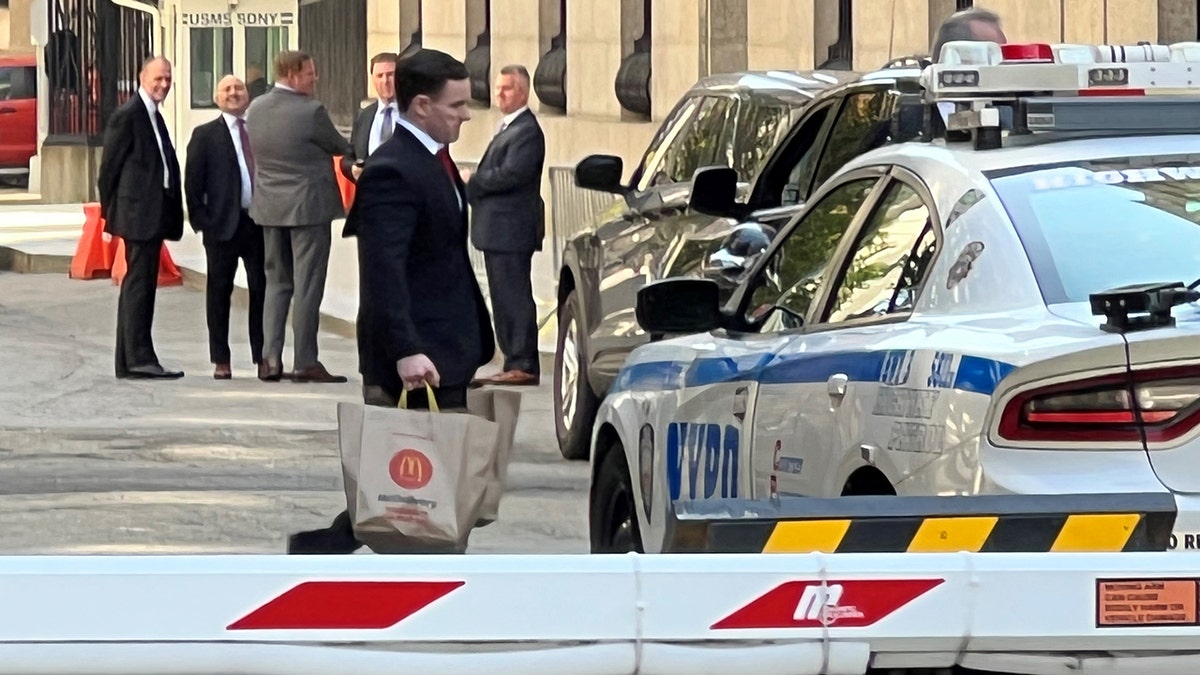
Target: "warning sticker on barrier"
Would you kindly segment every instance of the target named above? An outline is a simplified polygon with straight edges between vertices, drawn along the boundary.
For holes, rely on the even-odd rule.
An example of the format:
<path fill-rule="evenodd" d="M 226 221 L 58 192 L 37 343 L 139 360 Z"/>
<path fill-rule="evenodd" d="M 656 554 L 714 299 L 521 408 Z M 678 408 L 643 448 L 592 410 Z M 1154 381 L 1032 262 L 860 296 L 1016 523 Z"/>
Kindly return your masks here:
<path fill-rule="evenodd" d="M 1197 610 L 1200 583 L 1197 579 L 1098 579 L 1097 584 L 1097 627 L 1200 625 Z"/>

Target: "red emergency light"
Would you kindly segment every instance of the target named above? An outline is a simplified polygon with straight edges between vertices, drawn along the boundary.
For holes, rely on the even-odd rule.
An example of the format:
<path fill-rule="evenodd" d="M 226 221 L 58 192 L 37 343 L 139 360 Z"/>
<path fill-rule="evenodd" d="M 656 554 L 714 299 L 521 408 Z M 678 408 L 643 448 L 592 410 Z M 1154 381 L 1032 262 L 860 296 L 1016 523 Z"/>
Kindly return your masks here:
<path fill-rule="evenodd" d="M 1000 45 L 1002 56 L 1005 62 L 1013 61 L 1026 62 L 1054 62 L 1054 56 L 1051 45 L 1043 43 L 1030 43 L 1028 44 L 1006 44 Z"/>

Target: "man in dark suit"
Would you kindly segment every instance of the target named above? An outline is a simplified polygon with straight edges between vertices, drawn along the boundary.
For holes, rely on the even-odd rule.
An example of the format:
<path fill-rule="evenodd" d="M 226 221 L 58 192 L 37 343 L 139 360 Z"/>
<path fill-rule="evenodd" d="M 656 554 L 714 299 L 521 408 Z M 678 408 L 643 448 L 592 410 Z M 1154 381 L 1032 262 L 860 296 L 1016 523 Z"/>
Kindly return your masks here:
<path fill-rule="evenodd" d="M 370 59 L 371 80 L 378 97 L 376 101 L 359 112 L 352 127 L 351 142 L 351 152 L 341 158 L 340 167 L 344 176 L 352 182 L 356 182 L 361 174 L 366 158 L 377 150 L 380 145 L 392 136 L 398 123 L 399 113 L 395 98 L 395 75 L 398 56 L 394 53 L 381 53 Z"/>
<path fill-rule="evenodd" d="M 360 305 L 357 321 L 359 357 L 366 404 L 394 407 L 402 391 L 409 390 L 409 408 L 429 407 L 424 385 L 431 384 L 440 409 L 466 409 L 466 388 L 478 368 L 489 361 L 495 348 L 486 306 L 469 261 L 466 192 L 446 146 L 458 139 L 461 123 L 469 119 L 470 79 L 464 64 L 441 51 L 421 50 L 401 63 L 397 84 L 401 118 L 394 137 L 377 151 L 359 179 L 357 195 L 342 236 L 357 236 L 360 271 Z M 342 512 L 330 527 L 293 535 L 289 542 L 289 553 L 350 553 L 359 548 L 348 513 Z"/>
<path fill-rule="evenodd" d="M 230 306 L 239 257 L 245 266 L 249 300 L 249 338 L 253 363 L 260 363 L 263 346 L 263 311 L 265 284 L 263 234 L 248 214 L 253 191 L 254 161 L 243 116 L 249 103 L 248 89 L 238 77 L 227 75 L 218 84 L 214 101 L 222 112 L 218 118 L 195 129 L 188 146 L 185 182 L 189 220 L 194 230 L 202 234 L 207 259 L 206 310 L 211 362 L 215 364 L 214 379 L 231 379 L 231 356 L 228 337 Z"/>
<path fill-rule="evenodd" d="M 164 240 L 178 241 L 182 237 L 183 221 L 180 169 L 165 121 L 158 109 L 170 91 L 172 80 L 171 64 L 164 57 L 147 59 L 140 72 L 138 92 L 112 114 L 107 127 L 98 179 L 98 191 L 106 232 L 124 239 L 127 270 L 119 294 L 115 364 L 117 378 L 171 379 L 182 377 L 184 372 L 164 368 L 159 361 L 153 345 L 151 332 L 161 251 Z"/>
<path fill-rule="evenodd" d="M 324 295 L 332 233 L 332 221 L 345 215 L 332 157 L 348 153 L 348 143 L 336 129 L 325 107 L 313 97 L 317 76 L 312 56 L 300 51 L 281 51 L 275 59 L 276 86 L 252 102 L 245 118 L 256 166 L 255 187 L 249 214 L 263 230 L 267 285 L 264 306 L 264 349 L 258 375 L 264 382 L 283 379 L 282 354 L 288 315 L 291 308 L 294 343 L 293 380 L 300 382 L 338 383 L 348 381 L 345 376 L 330 374 L 319 360 L 318 343 L 320 308 Z"/>
<path fill-rule="evenodd" d="M 476 248 L 483 252 L 498 344 L 505 358 L 504 371 L 475 384 L 536 385 L 540 380 L 536 306 L 532 292 L 531 265 L 533 253 L 541 249 L 544 236 L 544 205 L 540 192 L 545 153 L 544 136 L 536 117 L 528 107 L 530 83 L 528 70 L 519 64 L 502 68 L 495 85 L 496 100 L 503 117 L 475 172 L 463 170 L 463 178 L 467 181 L 472 214 L 471 242 Z"/>

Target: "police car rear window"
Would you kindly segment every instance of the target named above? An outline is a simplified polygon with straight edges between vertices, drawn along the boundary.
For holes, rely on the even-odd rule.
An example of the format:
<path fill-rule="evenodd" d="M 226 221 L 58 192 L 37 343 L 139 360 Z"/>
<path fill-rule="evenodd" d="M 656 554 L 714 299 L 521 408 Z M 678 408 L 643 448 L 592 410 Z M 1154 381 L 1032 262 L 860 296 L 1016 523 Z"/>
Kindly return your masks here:
<path fill-rule="evenodd" d="M 989 177 L 1025 248 L 1047 304 L 1087 301 L 1089 294 L 1127 284 L 1192 280 L 1200 276 L 1200 156 L 1174 157 L 1139 157 L 1069 163 L 993 174 Z"/>

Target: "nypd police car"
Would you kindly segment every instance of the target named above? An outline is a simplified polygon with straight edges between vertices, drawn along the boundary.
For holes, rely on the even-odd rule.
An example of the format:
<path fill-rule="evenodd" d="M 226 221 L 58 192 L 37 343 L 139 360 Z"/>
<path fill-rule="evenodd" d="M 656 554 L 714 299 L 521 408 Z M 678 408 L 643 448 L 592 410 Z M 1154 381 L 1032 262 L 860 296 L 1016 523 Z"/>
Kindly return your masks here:
<path fill-rule="evenodd" d="M 654 341 L 633 350 L 601 407 L 592 440 L 591 534 L 593 551 L 662 551 L 666 516 L 674 502 L 797 496 L 1133 493 L 1171 492 L 1178 507 L 1174 539 L 1181 550 L 1200 533 L 1200 310 L 1195 303 L 1200 274 L 1200 94 L 1191 72 L 1200 58 L 1200 45 L 1087 46 L 950 43 L 909 100 L 924 111 L 926 129 L 920 140 L 880 148 L 852 161 L 829 179 L 777 236 L 724 307 L 710 279 L 666 279 L 641 289 L 637 320 Z M 714 169 L 697 174 L 696 198 L 729 193 L 727 173 Z"/>

